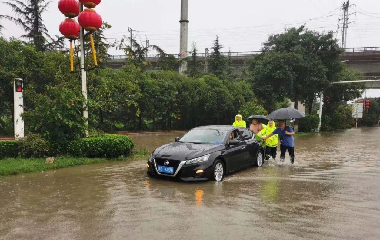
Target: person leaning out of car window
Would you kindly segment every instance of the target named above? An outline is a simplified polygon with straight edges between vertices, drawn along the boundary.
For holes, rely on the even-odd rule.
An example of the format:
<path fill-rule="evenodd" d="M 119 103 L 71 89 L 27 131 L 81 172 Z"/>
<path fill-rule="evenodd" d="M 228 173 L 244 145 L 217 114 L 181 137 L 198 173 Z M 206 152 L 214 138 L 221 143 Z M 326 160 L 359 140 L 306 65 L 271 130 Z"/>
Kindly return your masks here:
<path fill-rule="evenodd" d="M 239 114 L 235 116 L 235 123 L 234 121 L 233 126 L 237 127 L 241 127 L 246 128 L 246 122 L 241 118 L 243 118 L 242 115 Z"/>

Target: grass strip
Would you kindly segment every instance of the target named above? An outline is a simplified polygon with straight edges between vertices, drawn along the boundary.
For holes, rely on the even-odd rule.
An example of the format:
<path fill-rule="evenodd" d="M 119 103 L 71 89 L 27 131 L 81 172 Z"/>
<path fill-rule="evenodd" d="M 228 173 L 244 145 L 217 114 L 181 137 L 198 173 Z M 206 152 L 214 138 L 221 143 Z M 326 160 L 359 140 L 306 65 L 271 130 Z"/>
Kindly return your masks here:
<path fill-rule="evenodd" d="M 140 152 L 132 156 L 124 158 L 115 158 L 111 159 L 99 158 L 85 158 L 63 157 L 56 157 L 53 164 L 45 163 L 45 158 L 7 158 L 0 161 L 0 176 L 17 175 L 17 174 L 37 172 L 45 171 L 78 166 L 85 165 L 105 163 L 113 162 L 118 161 L 124 161 L 141 160 L 146 159 L 150 156 L 145 153 Z"/>

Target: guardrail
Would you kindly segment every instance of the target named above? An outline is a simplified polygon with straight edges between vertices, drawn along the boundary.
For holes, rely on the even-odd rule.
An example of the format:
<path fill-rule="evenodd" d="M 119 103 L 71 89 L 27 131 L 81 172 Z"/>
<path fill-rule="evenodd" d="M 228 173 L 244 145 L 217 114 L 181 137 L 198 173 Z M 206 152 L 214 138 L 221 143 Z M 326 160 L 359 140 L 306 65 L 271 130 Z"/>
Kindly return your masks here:
<path fill-rule="evenodd" d="M 361 48 L 344 48 L 345 52 L 349 53 L 349 52 L 353 53 L 358 52 L 356 53 L 369 52 L 380 52 L 380 47 L 363 47 Z"/>
<path fill-rule="evenodd" d="M 344 48 L 345 53 L 375 53 L 380 53 L 380 47 L 363 47 L 359 48 Z M 263 52 L 261 51 L 248 51 L 246 52 L 221 52 L 222 55 L 228 57 L 228 56 L 235 57 L 243 57 L 257 55 Z M 115 60 L 122 60 L 127 58 L 127 56 L 125 55 L 109 55 L 110 59 Z M 147 58 L 158 58 L 161 56 L 158 54 L 149 54 L 148 53 Z M 198 53 L 197 56 L 200 57 L 210 56 L 212 54 L 210 53 Z M 180 54 L 168 54 L 166 55 L 171 55 L 175 57 L 176 58 L 180 58 Z M 191 56 L 191 52 L 188 52 L 188 56 Z"/>

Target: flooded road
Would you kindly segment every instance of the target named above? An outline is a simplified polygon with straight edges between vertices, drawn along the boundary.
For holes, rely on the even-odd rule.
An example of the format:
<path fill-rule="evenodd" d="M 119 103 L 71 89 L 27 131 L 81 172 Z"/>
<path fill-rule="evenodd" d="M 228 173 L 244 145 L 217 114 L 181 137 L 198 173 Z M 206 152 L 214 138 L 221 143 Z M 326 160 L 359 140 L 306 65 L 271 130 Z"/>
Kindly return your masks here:
<path fill-rule="evenodd" d="M 157 180 L 146 177 L 145 161 L 126 162 L 78 167 L 53 171 L 0 178 L 0 239 L 180 239 L 371 239 L 380 239 L 380 128 L 362 128 L 333 134 L 315 135 L 296 138 L 296 163 L 290 166 L 288 155 L 285 163 L 269 161 L 261 168 L 252 168 L 227 177 L 222 183 L 209 182 L 203 183 L 185 183 Z M 172 140 L 179 134 L 173 134 L 165 136 L 132 136 L 137 145 L 147 147 L 149 151 L 162 144 Z"/>

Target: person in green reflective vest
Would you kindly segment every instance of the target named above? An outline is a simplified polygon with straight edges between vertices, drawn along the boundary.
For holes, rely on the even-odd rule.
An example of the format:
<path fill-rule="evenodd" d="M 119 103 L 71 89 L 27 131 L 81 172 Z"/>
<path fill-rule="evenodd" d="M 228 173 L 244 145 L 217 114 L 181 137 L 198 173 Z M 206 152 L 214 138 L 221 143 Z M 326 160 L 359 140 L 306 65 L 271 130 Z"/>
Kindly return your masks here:
<path fill-rule="evenodd" d="M 246 128 L 246 122 L 241 118 L 243 118 L 242 115 L 239 114 L 235 116 L 235 123 L 234 121 L 233 126 L 237 127 L 241 127 Z"/>
<path fill-rule="evenodd" d="M 271 157 L 275 160 L 277 153 L 278 138 L 278 134 L 276 134 L 266 139 L 265 143 L 266 147 L 266 155 L 265 159 L 267 160 Z M 269 121 L 268 124 L 259 134 L 261 137 L 265 137 L 271 134 L 276 128 L 274 121 Z"/>

